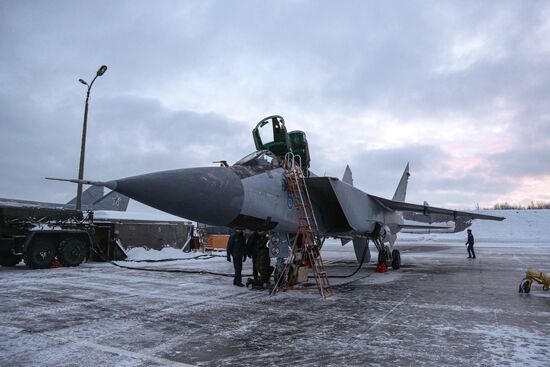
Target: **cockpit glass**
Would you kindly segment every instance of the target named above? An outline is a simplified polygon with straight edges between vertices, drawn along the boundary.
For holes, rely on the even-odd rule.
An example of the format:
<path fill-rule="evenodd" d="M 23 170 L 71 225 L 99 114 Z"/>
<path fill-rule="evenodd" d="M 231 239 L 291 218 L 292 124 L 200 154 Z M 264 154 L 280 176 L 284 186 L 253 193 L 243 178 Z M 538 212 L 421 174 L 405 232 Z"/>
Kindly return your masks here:
<path fill-rule="evenodd" d="M 270 151 L 266 150 L 261 150 L 263 151 L 258 151 L 250 154 L 246 156 L 233 165 L 248 166 L 253 167 L 259 169 L 270 169 L 278 167 L 278 159 Z"/>
<path fill-rule="evenodd" d="M 261 122 L 258 128 L 258 132 L 261 140 L 262 145 L 269 144 L 267 143 L 272 143 L 274 140 L 274 133 L 273 120 L 274 119 L 270 118 Z"/>

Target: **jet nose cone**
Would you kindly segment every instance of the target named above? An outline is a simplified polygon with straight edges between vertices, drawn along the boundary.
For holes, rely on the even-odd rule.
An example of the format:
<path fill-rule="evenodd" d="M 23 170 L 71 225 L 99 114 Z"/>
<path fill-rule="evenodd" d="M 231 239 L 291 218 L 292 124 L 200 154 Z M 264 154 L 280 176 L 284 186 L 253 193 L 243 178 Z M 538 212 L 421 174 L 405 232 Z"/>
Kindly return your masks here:
<path fill-rule="evenodd" d="M 130 177 L 122 179 L 116 181 L 117 191 L 142 203 L 174 215 L 204 223 L 223 226 L 228 224 L 237 217 L 241 210 L 244 197 L 243 187 L 239 177 L 230 168 L 222 167 L 203 167 L 165 171 Z"/>

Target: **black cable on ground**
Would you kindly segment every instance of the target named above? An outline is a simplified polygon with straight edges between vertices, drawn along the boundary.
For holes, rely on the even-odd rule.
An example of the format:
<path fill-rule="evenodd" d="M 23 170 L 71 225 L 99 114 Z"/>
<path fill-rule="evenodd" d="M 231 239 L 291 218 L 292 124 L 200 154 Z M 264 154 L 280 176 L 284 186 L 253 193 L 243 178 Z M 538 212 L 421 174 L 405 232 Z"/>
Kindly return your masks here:
<path fill-rule="evenodd" d="M 105 261 L 117 267 L 125 269 L 134 270 L 145 271 L 158 272 L 175 273 L 198 274 L 207 274 L 228 277 L 233 277 L 235 274 L 220 273 L 202 270 L 196 270 L 174 269 L 160 269 L 146 268 L 134 267 L 126 266 L 118 264 L 114 261 L 111 261 L 106 258 L 102 252 L 98 252 L 97 250 L 92 248 L 92 251 L 102 258 Z M 242 274 L 242 276 L 248 277 L 252 276 L 252 274 Z"/>
<path fill-rule="evenodd" d="M 196 270 L 174 269 L 159 269 L 149 268 L 131 267 L 118 264 L 113 261 L 109 262 L 116 267 L 132 270 L 146 271 L 157 272 L 176 273 L 197 274 L 205 274 L 221 276 L 228 277 L 234 277 L 234 274 L 220 273 L 202 270 Z M 250 277 L 253 274 L 242 274 L 243 277 L 246 276 Z"/>
<path fill-rule="evenodd" d="M 354 276 L 361 268 L 364 262 L 365 257 L 368 249 L 368 241 L 367 243 L 363 251 L 363 252 L 360 263 L 353 273 L 352 273 L 348 275 L 327 275 L 328 278 L 337 278 L 335 279 L 348 278 Z M 315 278 L 315 276 L 308 276 L 308 278 Z"/>
<path fill-rule="evenodd" d="M 105 261 L 117 267 L 132 270 L 136 270 L 156 272 L 176 273 L 197 274 L 205 274 L 229 277 L 233 277 L 235 274 L 221 273 L 202 270 L 169 269 L 159 269 L 147 268 L 133 267 L 121 265 L 113 261 L 110 261 L 101 253 L 92 248 L 93 251 Z M 145 262 L 150 263 L 186 260 L 205 260 L 216 257 L 226 257 L 222 255 L 208 255 L 202 254 L 194 257 L 181 259 L 172 259 L 150 260 L 120 260 L 127 262 Z M 354 276 L 362 267 L 368 248 L 368 242 L 365 247 L 359 264 L 355 271 L 348 275 L 327 275 L 328 278 L 342 279 Z M 253 274 L 241 274 L 245 277 L 251 277 Z M 314 278 L 314 276 L 308 276 L 308 278 Z M 349 283 L 338 284 L 338 286 Z"/>

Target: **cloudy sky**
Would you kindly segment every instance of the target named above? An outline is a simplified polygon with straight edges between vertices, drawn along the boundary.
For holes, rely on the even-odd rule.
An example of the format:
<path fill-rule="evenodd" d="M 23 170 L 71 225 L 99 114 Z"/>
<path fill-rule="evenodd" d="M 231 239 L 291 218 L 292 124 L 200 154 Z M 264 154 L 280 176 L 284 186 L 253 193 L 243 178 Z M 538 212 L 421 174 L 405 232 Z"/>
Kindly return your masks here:
<path fill-rule="evenodd" d="M 44 176 L 77 177 L 86 86 L 77 82 L 80 77 L 90 82 L 99 66 L 106 63 L 108 71 L 93 84 L 90 106 L 85 178 L 104 180 L 167 169 L 212 165 L 211 161 L 224 159 L 232 163 L 254 149 L 250 130 L 266 115 L 281 114 L 290 130 L 300 129 L 308 133 L 313 171 L 341 178 L 346 164 L 351 166 L 357 186 L 370 193 L 391 197 L 407 161 L 412 168 L 407 201 L 459 208 L 491 205 L 497 202 L 550 201 L 550 3 L 541 1 L 417 1 L 88 1 L 38 1 L 0 0 L 0 197 L 65 202 L 73 197 L 77 188 L 69 184 L 45 181 Z"/>

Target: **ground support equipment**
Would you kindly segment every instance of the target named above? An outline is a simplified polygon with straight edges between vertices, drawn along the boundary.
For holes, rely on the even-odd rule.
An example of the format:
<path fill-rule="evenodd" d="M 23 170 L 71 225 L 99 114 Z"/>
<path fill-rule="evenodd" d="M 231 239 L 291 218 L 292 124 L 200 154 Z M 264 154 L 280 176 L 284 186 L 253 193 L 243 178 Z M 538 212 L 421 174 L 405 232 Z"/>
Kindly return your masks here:
<path fill-rule="evenodd" d="M 542 284 L 544 292 L 550 290 L 550 275 L 530 269 L 526 273 L 525 278 L 521 282 L 519 286 L 519 293 L 529 293 L 531 289 L 532 282 L 537 282 L 538 284 Z"/>

